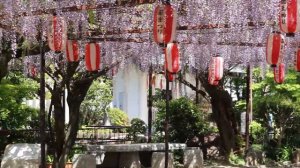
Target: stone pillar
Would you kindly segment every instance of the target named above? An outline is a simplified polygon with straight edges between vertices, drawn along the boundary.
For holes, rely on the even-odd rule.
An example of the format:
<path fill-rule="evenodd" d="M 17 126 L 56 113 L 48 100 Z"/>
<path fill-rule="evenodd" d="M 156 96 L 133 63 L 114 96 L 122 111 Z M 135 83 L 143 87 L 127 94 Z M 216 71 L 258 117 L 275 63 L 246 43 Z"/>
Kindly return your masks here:
<path fill-rule="evenodd" d="M 154 152 L 152 155 L 151 164 L 151 168 L 163 168 L 165 164 L 165 153 L 163 152 Z M 174 163 L 173 153 L 170 153 L 169 151 L 168 164 L 168 168 L 174 168 L 173 161 Z"/>
<path fill-rule="evenodd" d="M 187 147 L 184 152 L 184 168 L 202 168 L 203 166 L 203 157 L 202 150 L 200 148 L 196 147 Z"/>

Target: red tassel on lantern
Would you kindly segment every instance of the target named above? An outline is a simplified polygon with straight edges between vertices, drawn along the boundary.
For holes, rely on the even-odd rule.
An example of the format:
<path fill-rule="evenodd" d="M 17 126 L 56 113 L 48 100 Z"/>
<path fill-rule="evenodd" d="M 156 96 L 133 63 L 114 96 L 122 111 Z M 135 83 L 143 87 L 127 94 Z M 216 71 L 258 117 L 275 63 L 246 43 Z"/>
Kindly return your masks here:
<path fill-rule="evenodd" d="M 281 63 L 276 67 L 275 66 L 273 70 L 274 72 L 274 79 L 276 83 L 281 84 L 284 82 L 285 72 L 285 64 Z"/>
<path fill-rule="evenodd" d="M 168 45 L 167 43 L 167 48 L 165 50 L 165 66 L 166 70 L 170 73 L 177 73 L 180 69 L 180 65 L 179 67 L 180 61 L 179 52 L 178 47 L 176 43 L 169 43 Z"/>
<path fill-rule="evenodd" d="M 97 43 L 87 43 L 85 49 L 85 59 L 86 67 L 87 71 L 96 71 L 100 69 L 100 54 L 101 50 L 100 49 L 100 45 Z"/>
<path fill-rule="evenodd" d="M 77 40 L 68 40 L 67 42 L 66 49 L 66 53 L 68 62 L 78 62 L 79 60 L 79 48 Z"/>
<path fill-rule="evenodd" d="M 295 70 L 298 72 L 300 72 L 300 48 L 299 46 L 295 54 L 295 61 L 294 59 L 295 63 Z"/>
<path fill-rule="evenodd" d="M 218 85 L 219 81 L 222 79 L 223 75 L 224 64 L 224 60 L 222 56 L 217 55 L 213 57 L 212 57 L 210 61 L 209 67 L 208 78 L 209 84 L 214 85 Z"/>
<path fill-rule="evenodd" d="M 278 64 L 280 64 L 282 60 L 284 49 L 285 44 L 284 37 L 281 33 L 277 32 L 274 32 L 268 36 L 267 42 L 266 53 L 266 57 L 267 63 L 274 67 Z"/>
<path fill-rule="evenodd" d="M 299 28 L 300 21 L 299 12 L 299 8 L 300 6 L 298 0 L 281 0 L 280 6 L 280 10 L 279 21 L 281 31 L 287 33 L 287 36 L 294 36 L 294 33 L 298 32 L 300 27 Z"/>
<path fill-rule="evenodd" d="M 51 16 L 50 22 L 49 23 L 47 37 L 48 35 L 48 44 L 50 49 L 54 51 L 62 51 L 65 49 L 67 37 L 67 25 L 63 17 Z"/>
<path fill-rule="evenodd" d="M 176 33 L 177 19 L 177 14 L 175 10 L 173 9 L 171 5 L 169 5 L 161 4 L 156 7 L 154 11 L 154 24 L 153 31 L 154 41 L 159 44 L 166 44 L 175 40 Z"/>

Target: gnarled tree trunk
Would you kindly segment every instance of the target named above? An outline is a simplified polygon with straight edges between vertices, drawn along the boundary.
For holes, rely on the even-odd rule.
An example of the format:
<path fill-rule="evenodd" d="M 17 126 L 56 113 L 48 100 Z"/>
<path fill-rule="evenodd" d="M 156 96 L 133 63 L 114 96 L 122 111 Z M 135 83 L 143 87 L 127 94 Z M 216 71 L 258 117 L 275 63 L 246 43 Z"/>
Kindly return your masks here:
<path fill-rule="evenodd" d="M 233 150 L 237 147 L 236 140 L 236 138 L 238 134 L 237 123 L 234 116 L 232 99 L 229 93 L 225 90 L 221 84 L 218 86 L 213 86 L 208 83 L 206 75 L 202 74 L 199 78 L 202 84 L 206 91 L 209 95 L 211 99 L 212 110 L 213 114 L 213 118 L 215 121 L 219 130 L 219 132 L 221 139 L 221 143 L 224 154 L 227 159 L 228 159 L 231 152 Z"/>
<path fill-rule="evenodd" d="M 69 123 L 66 127 L 65 124 L 64 111 L 62 105 L 62 99 L 61 94 L 64 90 L 59 87 L 55 87 L 59 94 L 52 94 L 52 100 L 54 107 L 54 116 L 55 122 L 54 126 L 55 130 L 55 156 L 54 163 L 56 168 L 64 168 L 65 164 L 67 160 L 67 157 L 71 150 L 76 140 L 77 132 L 79 128 L 80 110 L 80 106 L 86 95 L 88 90 L 91 85 L 93 80 L 88 80 L 84 82 L 76 82 L 70 86 L 71 85 L 67 86 L 68 90 L 68 94 L 67 101 L 69 108 Z"/>

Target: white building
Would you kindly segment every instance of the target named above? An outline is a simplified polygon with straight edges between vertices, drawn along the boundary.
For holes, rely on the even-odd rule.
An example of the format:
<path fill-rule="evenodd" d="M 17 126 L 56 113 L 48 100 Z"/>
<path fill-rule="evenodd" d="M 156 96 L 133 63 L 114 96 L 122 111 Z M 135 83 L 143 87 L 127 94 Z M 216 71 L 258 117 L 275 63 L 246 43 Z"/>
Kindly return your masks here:
<path fill-rule="evenodd" d="M 113 107 L 119 108 L 127 113 L 130 119 L 135 118 L 139 118 L 143 120 L 148 125 L 148 109 L 147 105 L 148 87 L 148 73 L 140 71 L 133 63 L 132 65 L 125 69 L 119 71 L 116 75 L 113 80 Z M 182 96 L 194 97 L 196 93 L 189 88 L 176 82 L 172 82 L 174 83 L 170 83 L 170 89 L 172 89 L 172 95 L 173 99 Z M 156 75 L 155 86 L 157 88 L 161 88 L 165 89 L 165 80 L 163 75 Z M 191 75 L 186 75 L 186 79 L 195 86 L 195 78 Z"/>

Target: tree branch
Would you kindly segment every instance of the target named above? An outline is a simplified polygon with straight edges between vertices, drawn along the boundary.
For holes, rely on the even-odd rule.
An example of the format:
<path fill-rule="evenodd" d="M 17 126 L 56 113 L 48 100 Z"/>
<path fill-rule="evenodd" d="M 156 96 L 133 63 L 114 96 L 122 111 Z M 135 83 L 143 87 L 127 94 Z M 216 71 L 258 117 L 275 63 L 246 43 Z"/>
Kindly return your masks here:
<path fill-rule="evenodd" d="M 193 90 L 200 94 L 208 101 L 210 101 L 208 97 L 207 96 L 207 95 L 204 91 L 200 90 L 197 89 L 196 86 L 193 85 L 189 82 L 184 79 L 183 79 L 182 75 L 178 75 L 177 80 L 183 84 L 189 87 Z"/>
<path fill-rule="evenodd" d="M 109 70 L 118 65 L 123 61 L 121 60 L 119 61 L 118 61 L 112 64 L 108 67 L 106 67 L 99 71 L 94 73 L 90 73 L 90 75 L 89 75 L 85 78 L 81 79 L 77 81 L 76 80 L 76 84 L 80 84 L 85 83 L 91 81 L 92 81 L 97 78 L 106 74 Z M 133 56 L 126 56 L 124 60 L 128 59 L 129 58 Z"/>

